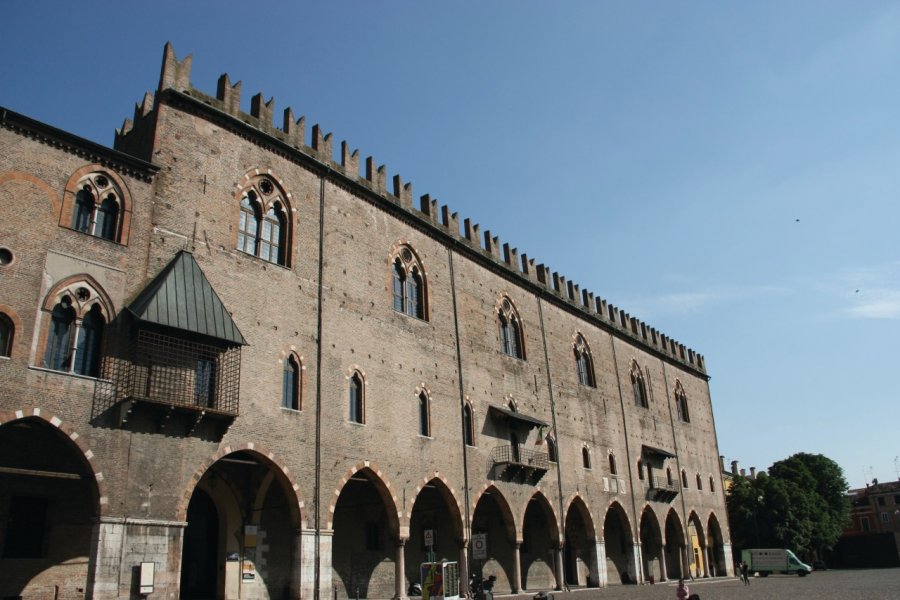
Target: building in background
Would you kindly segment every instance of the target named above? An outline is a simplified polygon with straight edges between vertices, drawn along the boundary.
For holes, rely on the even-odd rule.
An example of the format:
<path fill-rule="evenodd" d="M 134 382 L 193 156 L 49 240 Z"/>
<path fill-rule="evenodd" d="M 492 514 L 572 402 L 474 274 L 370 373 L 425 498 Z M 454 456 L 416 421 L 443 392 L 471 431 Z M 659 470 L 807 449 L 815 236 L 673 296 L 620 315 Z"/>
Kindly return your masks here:
<path fill-rule="evenodd" d="M 343 143 L 336 161 L 332 138 L 320 129 L 286 110 L 281 128 L 273 127 L 273 103 L 255 95 L 249 115 L 240 110 L 240 86 L 223 75 L 213 96 L 190 85 L 190 58 L 180 61 L 167 45 L 158 90 L 144 97 L 109 149 L 8 110 L 0 112 L 0 542 L 0 596 L 115 597 L 404 597 L 425 559 L 442 557 L 459 563 L 464 592 L 469 571 L 497 577 L 496 593 L 671 579 L 731 575 L 732 563 L 723 481 L 704 357 L 526 256 L 425 195 L 414 208 L 411 187 Z"/>
<path fill-rule="evenodd" d="M 850 523 L 843 533 L 829 559 L 833 566 L 852 568 L 895 567 L 900 566 L 900 481 L 881 483 L 874 479 L 872 483 L 864 488 L 850 490 L 848 494 L 851 502 Z"/>

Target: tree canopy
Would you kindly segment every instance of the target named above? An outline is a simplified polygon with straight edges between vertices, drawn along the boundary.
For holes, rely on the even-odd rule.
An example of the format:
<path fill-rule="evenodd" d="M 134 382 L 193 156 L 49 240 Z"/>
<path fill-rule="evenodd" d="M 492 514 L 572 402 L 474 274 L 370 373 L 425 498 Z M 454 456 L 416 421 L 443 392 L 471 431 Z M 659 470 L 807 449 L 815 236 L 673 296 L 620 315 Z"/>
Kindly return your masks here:
<path fill-rule="evenodd" d="M 797 552 L 820 555 L 823 550 L 833 548 L 849 518 L 849 501 L 846 495 L 848 485 L 839 464 L 820 454 L 799 453 L 773 464 L 768 471 L 752 479 L 741 476 L 735 477 L 727 501 L 729 519 L 733 544 L 739 548 L 779 547 L 790 548 Z"/>

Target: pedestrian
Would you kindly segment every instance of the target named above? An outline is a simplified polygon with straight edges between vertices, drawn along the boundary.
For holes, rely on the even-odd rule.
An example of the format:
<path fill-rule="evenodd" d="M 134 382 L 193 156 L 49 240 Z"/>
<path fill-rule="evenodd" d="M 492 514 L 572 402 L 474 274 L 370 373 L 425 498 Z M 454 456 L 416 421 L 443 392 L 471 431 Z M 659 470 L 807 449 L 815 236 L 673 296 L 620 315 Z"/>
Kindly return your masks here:
<path fill-rule="evenodd" d="M 688 586 L 684 584 L 684 579 L 680 578 L 678 582 L 678 586 L 676 590 L 676 600 L 688 600 L 690 593 Z"/>
<path fill-rule="evenodd" d="M 745 585 L 749 585 L 749 566 L 746 561 L 741 563 L 741 576 L 743 581 Z"/>

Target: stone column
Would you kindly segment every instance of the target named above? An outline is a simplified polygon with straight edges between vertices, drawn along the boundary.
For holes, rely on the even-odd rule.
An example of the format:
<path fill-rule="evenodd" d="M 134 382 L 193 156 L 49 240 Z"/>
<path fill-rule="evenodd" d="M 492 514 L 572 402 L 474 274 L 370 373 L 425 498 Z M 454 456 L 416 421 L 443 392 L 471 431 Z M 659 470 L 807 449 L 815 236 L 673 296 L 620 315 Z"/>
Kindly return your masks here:
<path fill-rule="evenodd" d="M 315 546 L 316 542 L 315 531 L 311 529 L 305 529 L 296 531 L 294 540 L 295 552 L 294 564 L 291 574 L 291 590 L 292 598 L 310 598 L 314 596 L 315 578 Z M 294 595 L 299 589 L 299 596 Z M 327 594 L 331 594 L 330 588 Z"/>
<path fill-rule="evenodd" d="M 405 546 L 407 539 L 401 537 L 397 542 L 396 550 L 395 569 L 395 598 L 402 600 L 406 600 L 405 569 Z"/>
<path fill-rule="evenodd" d="M 640 543 L 634 543 L 632 550 L 632 556 L 630 560 L 629 569 L 630 569 L 629 576 L 632 576 L 637 583 L 643 583 L 645 580 L 643 570 L 642 549 Z"/>
<path fill-rule="evenodd" d="M 703 569 L 703 577 L 707 578 L 711 577 L 711 571 L 710 567 L 708 547 L 705 545 L 701 546 L 702 551 Z"/>
<path fill-rule="evenodd" d="M 469 595 L 469 576 L 468 553 L 468 540 L 464 540 L 459 543 L 459 566 L 460 588 L 460 597 L 466 597 Z"/>
<path fill-rule="evenodd" d="M 608 584 L 608 573 L 605 546 L 605 541 L 599 541 L 595 543 L 594 564 L 593 566 L 596 570 L 596 585 L 600 587 L 606 587 Z"/>
<path fill-rule="evenodd" d="M 125 539 L 125 519 L 102 517 L 93 527 L 93 539 L 97 540 L 96 554 L 90 557 L 90 566 L 89 587 L 86 597 L 92 597 L 96 599 L 113 599 L 119 596 L 118 584 L 121 561 L 121 552 Z"/>
<path fill-rule="evenodd" d="M 513 580 L 511 583 L 512 592 L 517 594 L 522 590 L 521 577 L 521 559 L 520 555 L 521 543 L 517 541 L 514 546 L 513 558 L 514 562 L 513 569 Z"/>
<path fill-rule="evenodd" d="M 568 587 L 565 581 L 565 577 L 563 561 L 563 546 L 559 546 L 554 549 L 554 556 L 556 580 L 557 584 L 555 590 L 560 591 Z"/>
<path fill-rule="evenodd" d="M 667 566 L 666 564 L 667 554 L 667 550 L 666 546 L 662 546 L 660 554 L 660 583 L 668 580 Z"/>
<path fill-rule="evenodd" d="M 334 593 L 332 575 L 332 568 L 333 540 L 334 530 L 319 530 L 319 570 L 318 574 L 319 582 L 319 597 L 325 599 L 333 598 Z M 308 543 L 311 548 L 315 548 L 315 532 L 311 530 L 305 532 L 304 540 Z M 304 586 L 310 588 L 310 595 L 304 597 L 309 598 L 313 598 L 314 581 Z M 310 560 L 314 562 L 310 572 L 315 573 L 314 557 L 310 556 Z M 311 551 L 305 554 L 310 555 Z"/>
<path fill-rule="evenodd" d="M 734 569 L 734 565 L 732 551 L 732 545 L 729 543 L 725 543 L 723 546 L 723 550 L 724 560 L 726 571 L 727 576 L 733 577 L 735 576 Z"/>
<path fill-rule="evenodd" d="M 681 568 L 682 575 L 685 579 L 689 579 L 691 575 L 690 570 L 690 563 L 691 559 L 688 552 L 692 553 L 692 549 L 689 550 L 688 546 L 681 546 L 680 551 L 681 558 L 682 564 L 682 570 Z"/>

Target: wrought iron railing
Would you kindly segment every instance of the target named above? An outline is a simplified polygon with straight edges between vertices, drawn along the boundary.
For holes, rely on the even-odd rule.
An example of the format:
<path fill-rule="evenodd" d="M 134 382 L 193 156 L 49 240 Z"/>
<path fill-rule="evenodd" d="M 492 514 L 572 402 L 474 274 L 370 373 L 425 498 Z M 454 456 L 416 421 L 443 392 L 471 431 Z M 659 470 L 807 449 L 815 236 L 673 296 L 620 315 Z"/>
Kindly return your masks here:
<path fill-rule="evenodd" d="M 491 457 L 494 464 L 506 464 L 544 470 L 549 470 L 549 458 L 548 453 L 536 451 L 518 446 L 508 445 L 496 447 L 492 450 Z"/>
<path fill-rule="evenodd" d="M 651 489 L 655 489 L 673 492 L 678 492 L 680 487 L 675 483 L 670 483 L 666 478 L 658 477 L 654 477 L 649 481 L 649 486 Z"/>
<path fill-rule="evenodd" d="M 104 378 L 110 380 L 115 388 L 108 400 L 114 403 L 129 400 L 147 402 L 214 414 L 237 416 L 239 403 L 240 365 L 240 346 L 220 346 L 174 336 L 148 329 L 132 330 L 125 334 L 119 334 L 118 339 L 110 340 L 109 352 L 104 360 Z"/>

